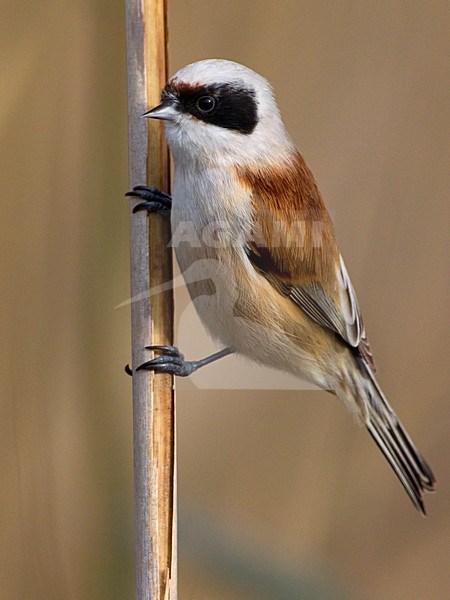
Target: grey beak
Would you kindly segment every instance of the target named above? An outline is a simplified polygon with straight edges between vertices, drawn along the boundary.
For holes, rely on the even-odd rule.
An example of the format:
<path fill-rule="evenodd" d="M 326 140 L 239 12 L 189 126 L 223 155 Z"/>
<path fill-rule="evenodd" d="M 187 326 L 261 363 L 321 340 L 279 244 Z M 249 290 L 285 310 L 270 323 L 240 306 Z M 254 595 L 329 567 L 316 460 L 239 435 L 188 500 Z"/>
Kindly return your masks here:
<path fill-rule="evenodd" d="M 178 112 L 173 103 L 165 101 L 150 110 L 142 115 L 143 117 L 171 121 L 175 120 L 178 115 Z"/>

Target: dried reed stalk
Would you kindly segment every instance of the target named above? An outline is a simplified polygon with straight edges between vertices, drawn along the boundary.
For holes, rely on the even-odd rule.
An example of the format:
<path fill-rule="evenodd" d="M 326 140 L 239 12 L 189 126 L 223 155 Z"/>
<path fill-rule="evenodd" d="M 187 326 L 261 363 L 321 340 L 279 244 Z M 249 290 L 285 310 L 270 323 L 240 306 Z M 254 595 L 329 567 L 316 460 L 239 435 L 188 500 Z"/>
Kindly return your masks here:
<path fill-rule="evenodd" d="M 177 595 L 175 413 L 173 380 L 170 375 L 137 371 L 133 377 L 135 512 L 135 548 L 136 600 L 176 600 Z M 126 0 L 130 186 L 147 183 L 169 192 L 169 158 L 161 124 L 152 122 L 147 126 L 147 120 L 141 118 L 142 113 L 159 102 L 160 92 L 167 79 L 167 9 L 165 0 Z M 132 360 L 135 367 L 149 358 L 144 346 L 150 344 L 173 344 L 173 298 L 172 290 L 149 297 L 148 290 L 172 279 L 172 259 L 169 246 L 170 234 L 169 220 L 162 215 L 139 212 L 130 216 L 131 286 L 132 303 L 131 308 L 132 334 Z M 130 210 L 138 199 L 132 199 Z"/>

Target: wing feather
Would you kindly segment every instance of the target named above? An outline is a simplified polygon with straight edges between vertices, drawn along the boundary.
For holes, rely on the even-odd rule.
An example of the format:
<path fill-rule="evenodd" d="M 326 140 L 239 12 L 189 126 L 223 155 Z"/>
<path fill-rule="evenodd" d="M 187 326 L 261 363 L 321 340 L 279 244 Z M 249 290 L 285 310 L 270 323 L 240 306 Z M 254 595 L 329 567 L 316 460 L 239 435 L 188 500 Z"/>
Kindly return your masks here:
<path fill-rule="evenodd" d="M 301 156 L 297 155 L 290 166 L 283 171 L 272 168 L 262 172 L 255 170 L 238 173 L 242 180 L 248 187 L 253 201 L 253 226 L 252 239 L 248 241 L 246 250 L 251 263 L 280 293 L 289 298 L 315 322 L 336 334 L 351 347 L 355 348 L 375 373 L 375 367 L 356 295 L 343 260 L 338 250 L 333 227 L 314 179 Z"/>

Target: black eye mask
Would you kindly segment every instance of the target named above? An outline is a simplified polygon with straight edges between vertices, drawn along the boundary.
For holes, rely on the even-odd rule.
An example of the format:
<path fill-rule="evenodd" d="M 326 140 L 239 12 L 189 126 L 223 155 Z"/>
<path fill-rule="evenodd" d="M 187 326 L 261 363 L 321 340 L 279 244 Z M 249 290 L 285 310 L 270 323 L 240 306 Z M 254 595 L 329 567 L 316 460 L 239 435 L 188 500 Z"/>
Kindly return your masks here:
<path fill-rule="evenodd" d="M 240 87 L 230 84 L 220 84 L 208 86 L 193 86 L 175 82 L 173 85 L 168 84 L 162 94 L 162 101 L 175 97 L 181 111 L 192 115 L 196 118 L 210 124 L 236 131 L 243 134 L 251 134 L 258 123 L 258 113 L 254 90 Z"/>

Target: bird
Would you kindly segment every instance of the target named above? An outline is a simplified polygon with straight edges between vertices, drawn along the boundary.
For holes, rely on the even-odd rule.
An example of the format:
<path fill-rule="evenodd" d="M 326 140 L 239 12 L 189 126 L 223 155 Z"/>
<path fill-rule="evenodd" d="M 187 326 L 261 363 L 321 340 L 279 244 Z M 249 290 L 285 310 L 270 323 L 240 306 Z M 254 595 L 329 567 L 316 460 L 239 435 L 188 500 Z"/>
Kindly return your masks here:
<path fill-rule="evenodd" d="M 136 368 L 186 377 L 199 368 L 233 353 L 302 378 L 338 397 L 365 427 L 387 460 L 418 511 L 425 515 L 424 492 L 433 491 L 435 486 L 434 474 L 394 412 L 376 379 L 376 368 L 357 298 L 337 242 L 334 228 L 313 174 L 286 130 L 270 84 L 264 77 L 238 63 L 221 59 L 206 59 L 185 66 L 172 76 L 162 91 L 160 104 L 145 113 L 145 117 L 164 121 L 166 137 L 175 168 L 172 196 L 154 187 L 138 186 L 126 194 L 140 199 L 132 211 L 169 212 L 172 230 L 172 244 L 192 300 L 205 328 L 222 349 L 214 354 L 196 361 L 188 361 L 176 346 L 147 346 L 156 356 Z"/>

